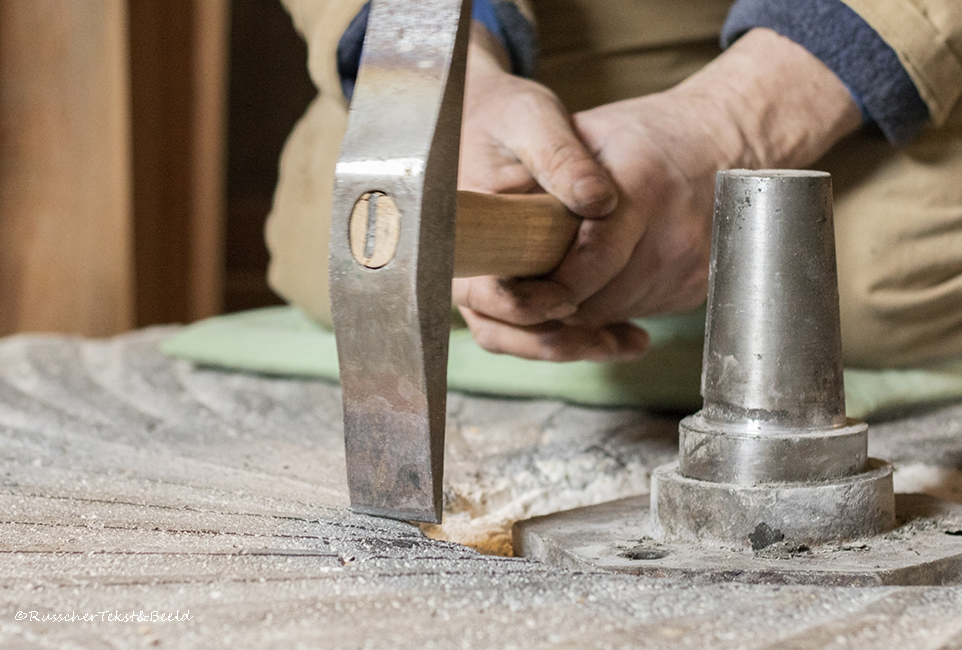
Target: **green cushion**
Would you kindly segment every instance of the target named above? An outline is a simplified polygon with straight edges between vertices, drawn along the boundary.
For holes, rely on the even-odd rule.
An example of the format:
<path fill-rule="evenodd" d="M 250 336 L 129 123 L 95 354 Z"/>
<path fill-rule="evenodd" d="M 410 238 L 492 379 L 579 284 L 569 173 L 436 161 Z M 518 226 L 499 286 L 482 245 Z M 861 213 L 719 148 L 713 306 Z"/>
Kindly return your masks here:
<path fill-rule="evenodd" d="M 704 319 L 703 309 L 685 314 L 639 321 L 651 334 L 651 351 L 643 360 L 629 363 L 574 362 L 561 364 L 528 360 L 488 353 L 475 344 L 467 329 L 452 329 L 447 384 L 453 390 L 488 395 L 559 399 L 584 405 L 645 407 L 650 409 L 692 412 L 700 407 L 699 389 Z M 163 351 L 169 355 L 212 366 L 274 375 L 316 377 L 335 381 L 339 378 L 334 333 L 317 325 L 294 307 L 271 307 L 211 318 L 185 327 L 164 342 Z M 922 403 L 945 401 L 962 397 L 962 362 L 935 369 L 845 370 L 847 409 L 850 417 L 861 418 Z"/>

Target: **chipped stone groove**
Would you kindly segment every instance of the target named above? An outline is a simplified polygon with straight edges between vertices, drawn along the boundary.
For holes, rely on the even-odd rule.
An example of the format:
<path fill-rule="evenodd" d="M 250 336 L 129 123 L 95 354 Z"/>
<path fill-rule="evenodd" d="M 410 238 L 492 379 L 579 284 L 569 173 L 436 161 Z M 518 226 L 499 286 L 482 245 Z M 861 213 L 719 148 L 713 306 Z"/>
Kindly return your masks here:
<path fill-rule="evenodd" d="M 708 650 L 856 647 L 866 598 L 888 593 L 894 601 L 924 595 L 915 608 L 881 626 L 874 650 L 937 649 L 959 632 L 962 590 L 955 588 L 877 589 L 735 586 L 700 587 L 675 581 L 564 571 L 522 560 L 485 557 L 459 546 L 424 539 L 416 528 L 354 515 L 346 510 L 335 388 L 323 384 L 226 375 L 167 361 L 155 351 L 161 335 L 148 330 L 105 342 L 45 340 L 30 354 L 44 356 L 44 346 L 74 345 L 116 356 L 118 389 L 124 393 L 123 376 L 135 401 L 154 390 L 168 419 L 148 434 L 139 418 L 108 449 L 102 442 L 111 433 L 87 427 L 83 444 L 96 446 L 90 455 L 71 447 L 58 466 L 33 466 L 35 449 L 4 449 L 0 475 L 14 498 L 24 489 L 37 498 L 86 498 L 92 490 L 102 499 L 89 507 L 111 508 L 111 496 L 144 495 L 148 503 L 130 504 L 123 517 L 137 516 L 137 527 L 164 526 L 166 514 L 179 514 L 203 530 L 234 530 L 210 519 L 222 509 L 226 518 L 256 506 L 244 525 L 262 525 L 285 525 L 323 525 L 339 556 L 357 556 L 352 566 L 308 568 L 335 558 L 268 556 L 211 556 L 207 574 L 192 574 L 205 557 L 144 556 L 148 576 L 123 556 L 7 553 L 0 574 L 2 611 L 48 607 L 59 609 L 189 608 L 196 620 L 184 626 L 154 626 L 148 636 L 135 626 L 36 629 L 0 619 L 0 644 L 9 647 L 142 647 L 157 638 L 161 648 L 242 650 L 279 647 L 330 648 L 393 647 L 415 650 L 459 647 L 696 648 Z M 599 441 L 613 454 L 646 469 L 673 459 L 674 422 L 640 414 L 573 408 L 553 403 L 489 400 L 454 395 L 460 428 L 478 428 L 455 446 L 449 488 L 476 497 L 504 471 L 526 466 L 521 459 L 534 458 L 565 464 L 584 453 L 595 460 Z M 936 462 L 962 450 L 962 440 L 945 432 L 962 421 L 962 409 L 955 407 L 919 419 L 874 425 L 874 443 L 887 445 L 883 456 L 916 467 L 905 479 L 939 488 L 941 477 L 923 472 L 934 466 L 954 477 L 959 472 Z M 40 444 L 56 447 L 77 428 L 68 418 L 56 423 L 48 410 L 38 416 L 51 425 L 36 434 Z M 227 402 L 223 415 L 211 414 L 189 397 L 195 385 Z M 418 542 L 412 549 L 384 548 L 372 560 L 364 542 L 401 536 Z M 0 341 L 0 379 L 21 358 L 16 339 Z M 117 453 L 141 444 L 142 438 L 165 443 L 170 454 L 156 457 Z M 247 395 L 261 395 L 258 410 L 273 410 L 271 428 L 260 415 L 244 423 Z M 157 531 L 164 549 L 183 550 L 189 539 Z M 34 508 L 30 523 L 54 523 L 60 515 Z M 225 432 L 230 428 L 250 437 L 242 454 Z M 63 530 L 50 526 L 34 537 L 58 544 Z M 535 475 L 547 490 L 566 473 Z M 0 388 L 0 429 L 10 424 Z M 176 429 L 200 412 L 193 434 Z M 267 477 L 252 484 L 243 464 Z M 915 443 L 924 436 L 933 445 L 923 450 Z M 521 422 L 521 440 L 507 435 Z M 557 412 L 550 428 L 540 415 Z M 109 405 L 91 403 L 90 408 L 111 412 Z M 122 479 L 125 470 L 134 470 L 138 479 Z M 69 382 L 61 374 L 41 381 Z"/>

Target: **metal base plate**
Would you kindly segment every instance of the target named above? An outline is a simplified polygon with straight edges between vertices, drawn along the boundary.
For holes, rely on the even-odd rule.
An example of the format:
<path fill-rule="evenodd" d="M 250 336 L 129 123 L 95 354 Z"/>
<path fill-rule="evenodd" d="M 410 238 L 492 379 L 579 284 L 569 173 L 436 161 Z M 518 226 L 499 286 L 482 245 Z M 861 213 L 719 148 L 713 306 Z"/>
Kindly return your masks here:
<path fill-rule="evenodd" d="M 636 497 L 517 522 L 514 528 L 515 554 L 558 566 L 584 571 L 601 571 L 680 579 L 702 584 L 724 582 L 850 586 L 912 585 L 962 585 L 962 506 L 921 494 L 896 495 L 897 528 L 888 533 L 859 540 L 793 548 L 777 538 L 776 531 L 756 530 L 751 541 L 756 550 L 670 541 L 657 541 L 651 521 L 648 496 Z"/>

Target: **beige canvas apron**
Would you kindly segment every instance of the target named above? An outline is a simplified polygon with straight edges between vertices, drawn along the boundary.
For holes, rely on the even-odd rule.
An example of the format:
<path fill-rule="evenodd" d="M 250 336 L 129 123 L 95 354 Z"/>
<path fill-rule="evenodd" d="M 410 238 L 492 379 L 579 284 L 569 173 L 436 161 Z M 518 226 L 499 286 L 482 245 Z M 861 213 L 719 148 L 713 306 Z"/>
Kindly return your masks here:
<path fill-rule="evenodd" d="M 962 353 L 962 105 L 948 106 L 955 94 L 922 92 L 940 126 L 929 126 L 907 146 L 895 148 L 869 129 L 845 139 L 812 167 L 833 174 L 844 352 L 848 365 L 875 367 L 922 365 Z M 571 112 L 672 87 L 719 54 L 718 35 L 731 2 L 727 0 L 537 0 L 533 3 L 538 22 L 542 53 L 539 79 L 555 91 Z M 334 58 L 338 39 L 364 0 L 283 0 L 309 47 L 309 70 L 320 93 L 289 137 L 280 161 L 280 177 L 266 231 L 272 257 L 268 279 L 275 290 L 320 323 L 331 323 L 327 289 L 327 245 L 334 164 L 346 122 L 346 103 L 341 94 Z M 886 21 L 897 19 L 884 14 L 869 21 L 897 49 L 898 35 L 890 36 Z M 917 84 L 923 74 L 910 69 Z"/>

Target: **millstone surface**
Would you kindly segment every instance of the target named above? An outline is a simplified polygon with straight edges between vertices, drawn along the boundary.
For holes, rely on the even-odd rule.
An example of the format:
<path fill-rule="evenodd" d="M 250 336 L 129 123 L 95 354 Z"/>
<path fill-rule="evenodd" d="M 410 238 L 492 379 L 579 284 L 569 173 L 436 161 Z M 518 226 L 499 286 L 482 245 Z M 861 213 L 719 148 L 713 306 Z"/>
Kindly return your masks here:
<path fill-rule="evenodd" d="M 683 580 L 567 570 L 531 560 L 483 555 L 460 544 L 428 538 L 415 526 L 354 514 L 348 510 L 337 386 L 200 369 L 164 358 L 156 347 L 171 329 L 150 329 L 107 340 L 22 336 L 0 341 L 0 648 L 19 650 L 66 648 L 299 648 L 653 648 L 814 650 L 861 647 L 883 650 L 962 649 L 962 587 L 840 587 L 692 584 Z M 450 396 L 446 523 L 432 532 L 497 550 L 507 540 L 511 520 L 646 493 L 649 473 L 675 457 L 677 420 L 624 410 L 584 409 L 547 401 L 497 400 Z M 896 490 L 920 489 L 952 499 L 962 499 L 962 407 L 949 407 L 872 424 L 870 454 L 894 461 Z M 18 622 L 16 612 L 67 613 L 190 610 L 189 622 Z"/>

